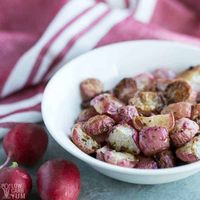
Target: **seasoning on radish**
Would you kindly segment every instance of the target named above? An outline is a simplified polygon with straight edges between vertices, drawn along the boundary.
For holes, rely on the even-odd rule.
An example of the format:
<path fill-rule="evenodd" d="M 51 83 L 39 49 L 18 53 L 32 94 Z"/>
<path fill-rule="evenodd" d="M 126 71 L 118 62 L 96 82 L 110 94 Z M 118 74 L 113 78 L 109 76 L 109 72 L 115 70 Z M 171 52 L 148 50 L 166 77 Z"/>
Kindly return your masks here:
<path fill-rule="evenodd" d="M 22 123 L 17 125 L 12 129 L 10 130 L 3 140 L 3 146 L 5 151 L 7 155 L 11 160 L 16 161 L 21 164 L 29 165 L 33 165 L 34 164 L 42 157 L 46 150 L 48 145 L 48 138 L 47 134 L 44 129 L 40 126 L 35 124 L 27 123 Z"/>
<path fill-rule="evenodd" d="M 37 185 L 40 196 L 42 200 L 50 200 L 54 199 L 65 200 L 77 200 L 80 192 L 80 174 L 78 169 L 75 164 L 65 160 L 61 160 L 57 159 L 59 160 L 54 160 L 48 161 L 42 165 L 39 169 L 37 173 Z"/>

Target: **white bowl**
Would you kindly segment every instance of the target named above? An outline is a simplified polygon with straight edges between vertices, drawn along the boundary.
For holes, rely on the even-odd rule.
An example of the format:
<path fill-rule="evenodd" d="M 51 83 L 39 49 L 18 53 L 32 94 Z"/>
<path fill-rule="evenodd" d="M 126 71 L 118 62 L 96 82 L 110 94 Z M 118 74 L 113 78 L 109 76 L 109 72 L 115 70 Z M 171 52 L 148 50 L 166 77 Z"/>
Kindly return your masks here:
<path fill-rule="evenodd" d="M 81 100 L 79 90 L 79 83 L 83 80 L 89 77 L 96 77 L 105 83 L 105 90 L 112 88 L 121 78 L 136 75 L 142 72 L 151 71 L 156 68 L 165 66 L 177 71 L 183 70 L 190 66 L 200 64 L 200 49 L 195 47 L 174 42 L 147 40 L 142 41 L 138 41 L 119 43 L 94 50 L 75 59 L 60 69 L 49 82 L 44 93 L 42 104 L 42 112 L 44 121 L 50 133 L 59 144 L 70 153 L 88 164 L 103 174 L 122 181 L 141 184 L 157 184 L 170 182 L 185 178 L 200 171 L 200 162 L 197 162 L 178 167 L 167 169 L 150 170 L 125 168 L 105 163 L 94 158 L 84 153 L 75 146 L 71 141 L 69 137 L 72 126 L 80 110 L 80 106 Z"/>

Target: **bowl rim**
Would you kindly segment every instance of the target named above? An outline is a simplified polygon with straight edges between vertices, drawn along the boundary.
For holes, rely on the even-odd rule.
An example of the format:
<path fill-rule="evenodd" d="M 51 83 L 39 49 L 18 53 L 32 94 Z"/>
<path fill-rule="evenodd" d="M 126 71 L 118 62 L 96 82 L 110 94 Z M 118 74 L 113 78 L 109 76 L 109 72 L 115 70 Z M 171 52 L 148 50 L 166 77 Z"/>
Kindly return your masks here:
<path fill-rule="evenodd" d="M 71 149 L 72 148 L 67 148 L 67 145 L 63 145 L 62 143 L 51 128 L 50 128 L 47 115 L 45 110 L 45 105 L 48 100 L 48 94 L 50 90 L 52 85 L 54 85 L 54 83 L 65 68 L 70 68 L 70 65 L 76 60 L 86 56 L 87 55 L 95 53 L 99 51 L 103 51 L 105 49 L 116 47 L 124 45 L 124 46 L 129 45 L 149 43 L 164 45 L 179 46 L 180 48 L 184 48 L 199 52 L 200 54 L 200 48 L 197 47 L 190 44 L 184 44 L 179 42 L 164 40 L 133 40 L 135 41 L 130 41 L 120 42 L 103 46 L 90 51 L 79 56 L 78 56 L 62 66 L 53 76 L 49 81 L 45 88 L 43 95 L 41 106 L 41 110 L 44 123 L 45 124 L 47 129 L 55 141 L 61 146 L 68 152 L 79 159 L 86 163 L 95 167 L 121 173 L 125 174 L 146 175 L 151 175 L 149 176 L 156 175 L 164 175 L 177 174 L 189 171 L 200 169 L 200 161 L 179 166 L 171 168 L 159 169 L 144 169 L 130 168 L 122 167 L 110 164 L 99 160 L 91 156 L 86 154 L 80 150 L 73 143 L 69 137 L 69 141 L 73 144 L 75 148 Z"/>

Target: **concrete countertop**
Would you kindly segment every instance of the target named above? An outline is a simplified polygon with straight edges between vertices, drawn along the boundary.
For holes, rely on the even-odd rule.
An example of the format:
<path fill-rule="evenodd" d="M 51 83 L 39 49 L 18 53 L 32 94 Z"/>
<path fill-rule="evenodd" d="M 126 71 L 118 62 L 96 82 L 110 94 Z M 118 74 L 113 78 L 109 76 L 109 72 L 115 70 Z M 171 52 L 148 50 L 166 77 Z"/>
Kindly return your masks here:
<path fill-rule="evenodd" d="M 157 185 L 151 185 L 149 186 L 130 184 L 114 180 L 103 175 L 102 175 L 90 167 L 86 164 L 79 160 L 69 154 L 63 149 L 49 136 L 49 144 L 48 149 L 44 157 L 35 167 L 27 169 L 30 173 L 33 179 L 33 188 L 32 193 L 29 199 L 32 200 L 38 200 L 40 199 L 37 194 L 36 186 L 35 182 L 36 178 L 36 171 L 42 163 L 50 159 L 59 158 L 63 158 L 75 162 L 78 166 L 80 170 L 81 174 L 82 183 L 81 192 L 79 200 L 156 200 L 191 200 L 200 200 L 200 173 L 183 180 L 167 184 Z M 0 142 L 0 162 L 2 163 L 5 158 L 4 152 L 2 148 L 2 142 Z"/>

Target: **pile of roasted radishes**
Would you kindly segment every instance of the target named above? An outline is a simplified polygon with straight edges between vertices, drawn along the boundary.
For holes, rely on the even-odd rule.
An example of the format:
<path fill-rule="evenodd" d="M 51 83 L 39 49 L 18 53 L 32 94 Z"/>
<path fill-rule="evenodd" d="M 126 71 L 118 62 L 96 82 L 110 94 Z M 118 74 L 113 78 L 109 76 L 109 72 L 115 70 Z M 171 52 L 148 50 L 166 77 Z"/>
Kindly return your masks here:
<path fill-rule="evenodd" d="M 151 73 L 143 73 L 136 76 L 122 79 L 112 90 L 104 92 L 103 85 L 101 81 L 94 78 L 89 78 L 81 82 L 80 86 L 80 90 L 83 101 L 82 104 L 83 110 L 79 115 L 72 130 L 71 138 L 75 145 L 85 153 L 95 157 L 99 160 L 115 165 L 132 168 L 149 169 L 168 168 L 194 162 L 200 159 L 200 137 L 199 133 L 200 117 L 200 104 L 197 103 L 200 101 L 200 66 L 187 68 L 187 70 L 177 74 L 171 70 L 164 68 L 158 69 Z"/>
<path fill-rule="evenodd" d="M 0 200 L 6 199 L 15 200 L 17 199 L 22 200 L 28 199 L 32 186 L 32 181 L 31 177 L 28 172 L 24 169 L 17 166 L 20 165 L 31 166 L 35 164 L 42 157 L 46 150 L 48 145 L 48 137 L 46 132 L 41 126 L 34 124 L 26 123 L 16 125 L 4 138 L 3 141 L 3 146 L 6 153 L 8 157 L 5 163 L 0 166 Z M 65 160 L 56 160 L 48 161 L 41 166 L 38 170 L 37 175 L 37 184 L 39 195 L 42 200 L 59 200 L 63 199 L 70 200 L 77 200 L 79 195 L 80 189 L 80 176 L 78 168 L 72 163 Z M 13 164 L 9 163 L 14 160 Z"/>

